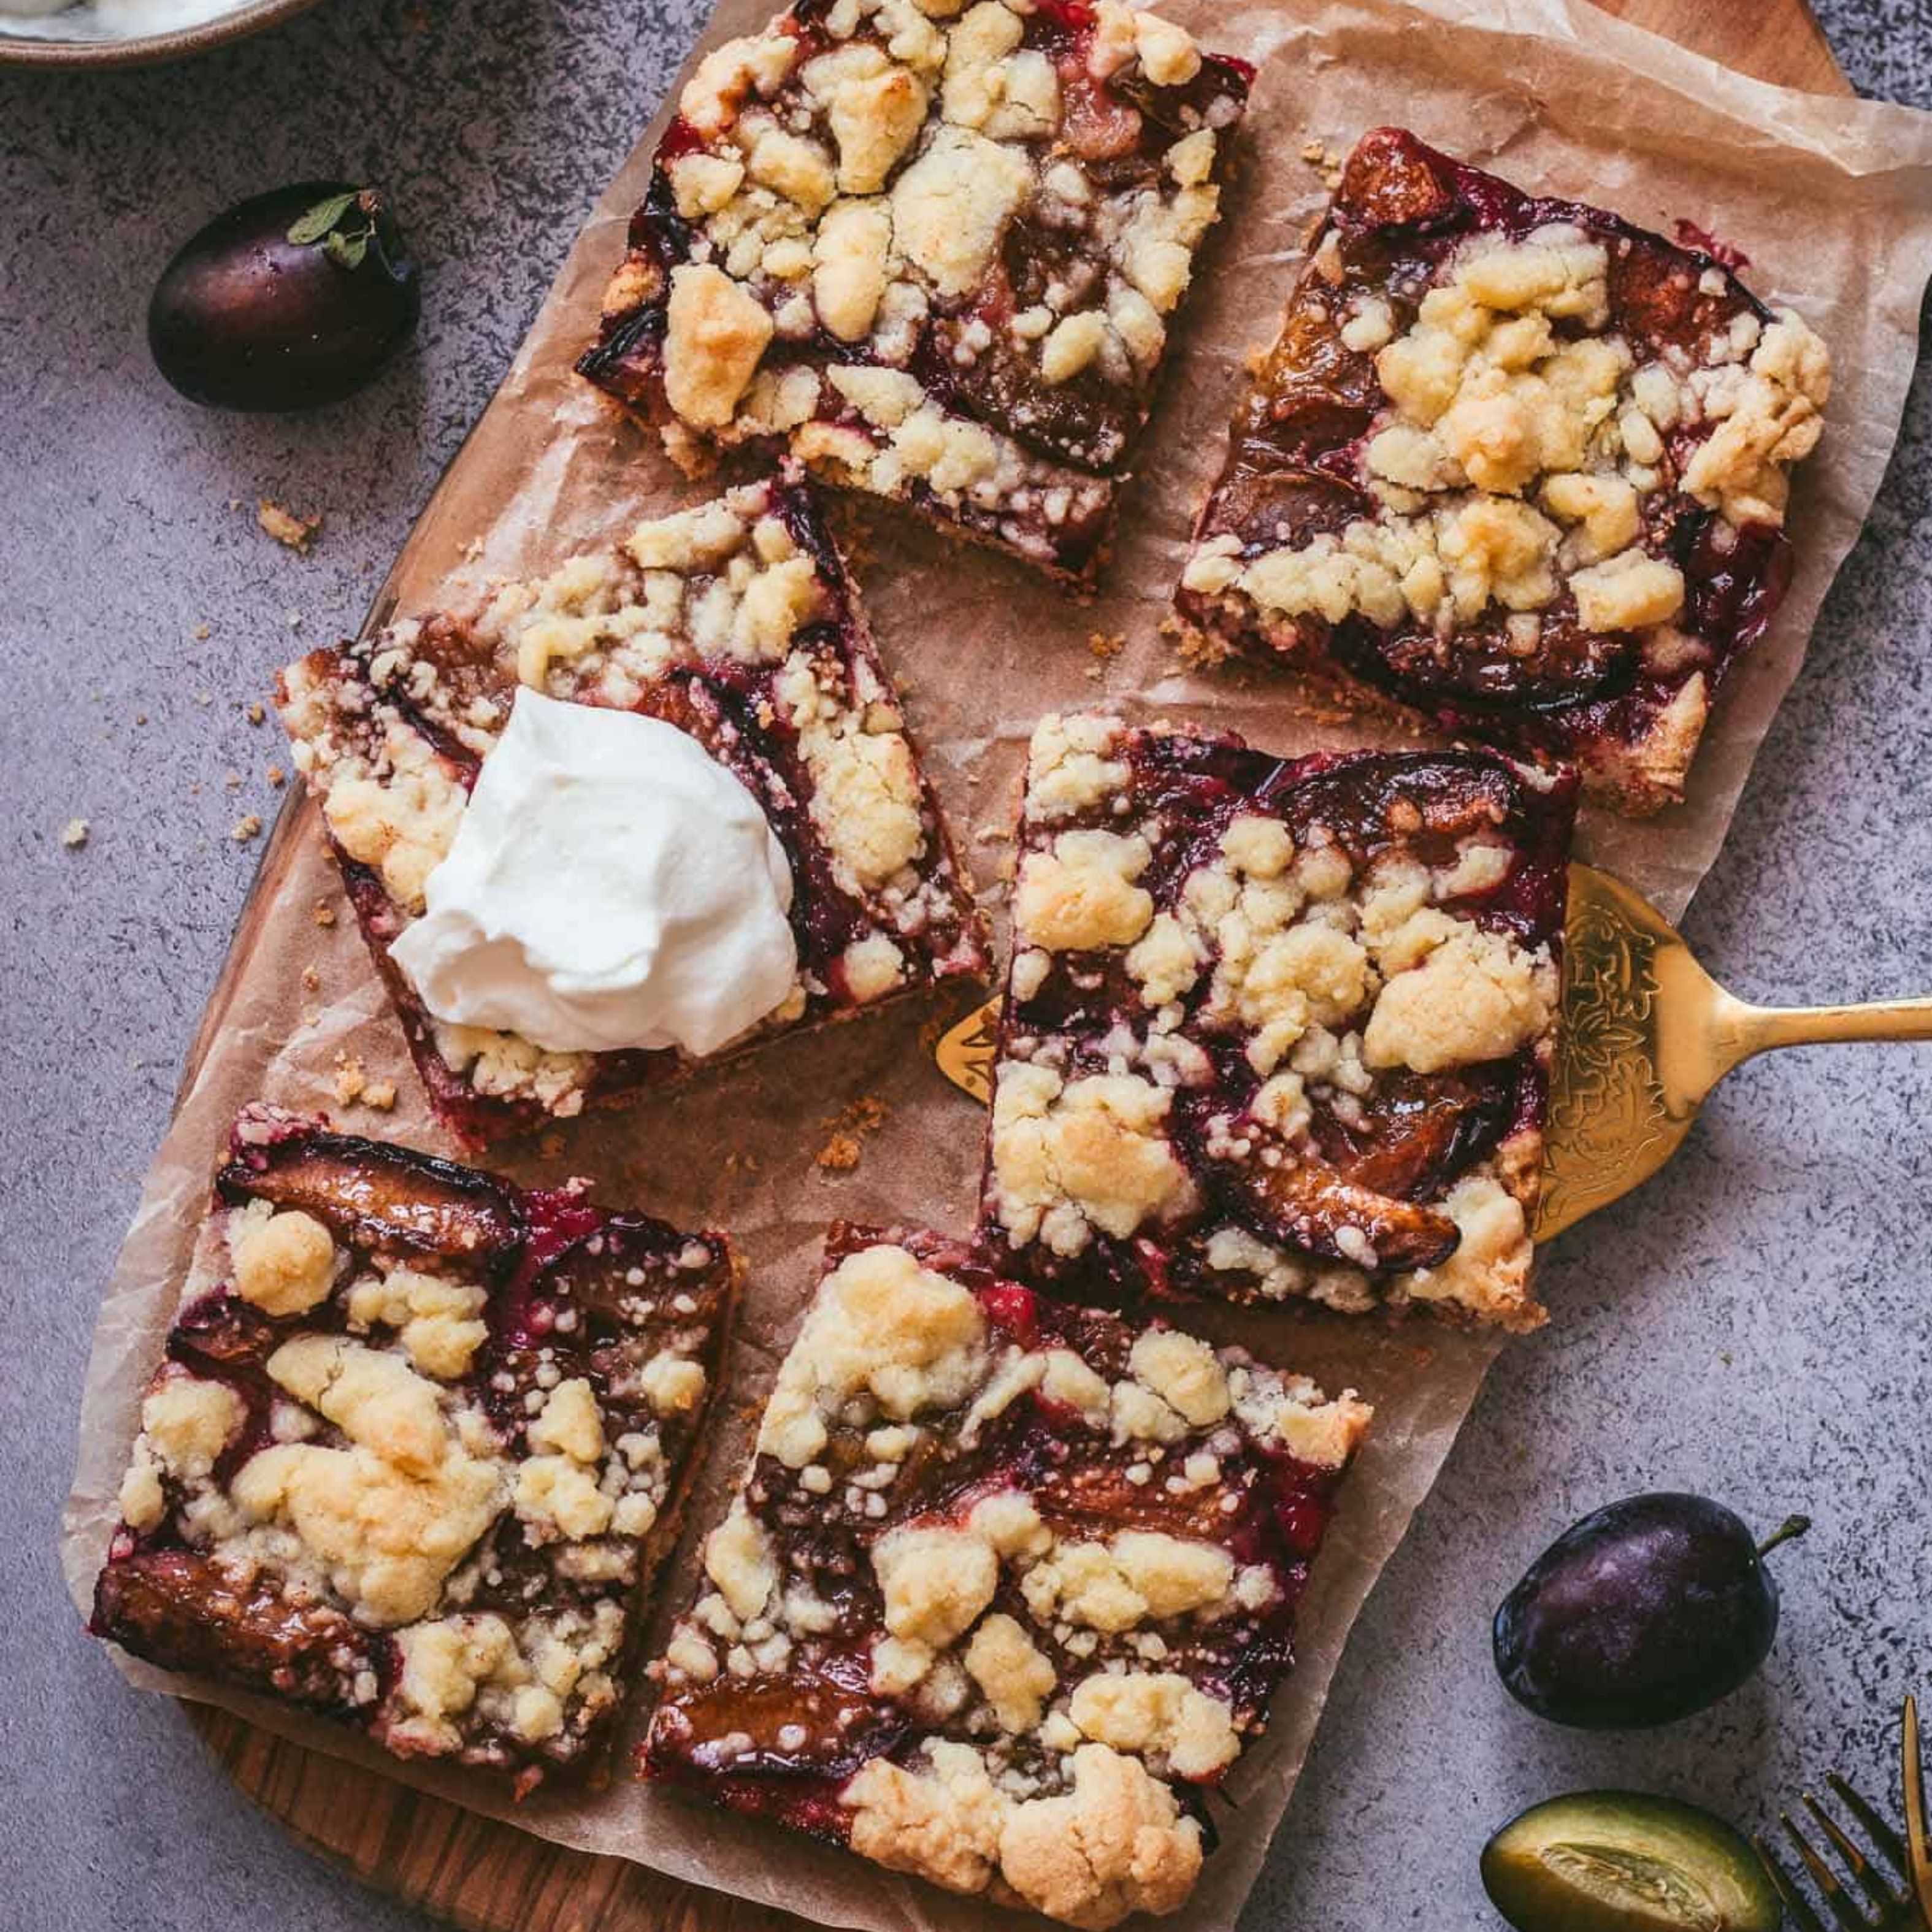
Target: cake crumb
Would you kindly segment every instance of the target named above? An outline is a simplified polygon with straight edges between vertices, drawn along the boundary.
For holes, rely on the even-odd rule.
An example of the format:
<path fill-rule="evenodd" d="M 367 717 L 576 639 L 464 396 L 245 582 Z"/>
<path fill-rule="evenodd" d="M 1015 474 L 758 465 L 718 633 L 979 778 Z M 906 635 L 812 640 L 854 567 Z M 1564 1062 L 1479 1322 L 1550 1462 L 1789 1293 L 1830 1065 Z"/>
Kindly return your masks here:
<path fill-rule="evenodd" d="M 370 1080 L 367 1077 L 364 1064 L 359 1057 L 339 1052 L 335 1057 L 334 1089 L 336 1101 L 344 1106 L 358 1103 L 380 1111 L 390 1111 L 394 1106 L 397 1090 L 392 1079 Z"/>
<path fill-rule="evenodd" d="M 68 822 L 61 835 L 62 845 L 69 850 L 76 850 L 86 845 L 90 836 L 90 823 L 84 818 L 74 818 Z"/>
<path fill-rule="evenodd" d="M 1084 674 L 1090 682 L 1098 682 L 1105 677 L 1106 666 L 1120 653 L 1126 641 L 1124 633 L 1108 634 L 1095 630 L 1087 638 L 1087 648 L 1093 660 Z"/>
<path fill-rule="evenodd" d="M 815 1165 L 826 1172 L 845 1172 L 855 1169 L 860 1163 L 862 1151 L 860 1142 L 853 1136 L 836 1133 L 820 1148 L 815 1157 Z"/>
<path fill-rule="evenodd" d="M 245 716 L 250 725 L 260 725 L 264 721 L 266 714 L 263 706 L 258 701 L 251 701 L 246 708 Z"/>
<path fill-rule="evenodd" d="M 1185 671 L 1198 671 L 1213 668 L 1223 663 L 1231 654 L 1231 647 L 1223 641 L 1190 626 L 1180 630 L 1174 639 L 1178 662 L 1176 668 Z"/>
<path fill-rule="evenodd" d="M 251 813 L 244 815 L 232 829 L 230 837 L 237 844 L 245 844 L 255 838 L 262 830 L 262 822 L 258 815 Z"/>
<path fill-rule="evenodd" d="M 887 1103 L 876 1095 L 862 1096 L 820 1123 L 820 1126 L 834 1130 L 814 1157 L 818 1168 L 829 1173 L 847 1173 L 857 1168 L 862 1159 L 865 1140 L 881 1126 L 890 1109 Z"/>
<path fill-rule="evenodd" d="M 212 634 L 211 626 L 204 622 L 194 626 L 192 634 L 196 641 L 206 641 Z"/>
<path fill-rule="evenodd" d="M 280 789 L 286 784 L 286 774 L 284 768 L 278 764 L 272 764 L 266 767 L 266 781 L 272 788 Z"/>
<path fill-rule="evenodd" d="M 304 518 L 271 500 L 263 497 L 258 504 L 257 521 L 262 530 L 278 542 L 304 556 L 308 553 L 321 530 L 324 519 L 320 513 Z"/>
<path fill-rule="evenodd" d="M 1331 703 L 1325 704 L 1309 698 L 1295 703 L 1292 706 L 1294 715 L 1318 726 L 1328 727 L 1346 724 L 1360 715 L 1362 711 L 1375 709 L 1367 705 L 1358 708 Z"/>
<path fill-rule="evenodd" d="M 325 928 L 332 928 L 337 922 L 337 915 L 333 908 L 325 901 L 319 900 L 315 904 L 313 914 L 314 922 L 317 927 Z"/>
<path fill-rule="evenodd" d="M 320 991 L 320 977 L 318 969 L 312 964 L 304 968 L 301 976 L 304 989 L 312 992 Z"/>
<path fill-rule="evenodd" d="M 1301 158 L 1320 174 L 1325 184 L 1332 190 L 1340 188 L 1343 176 L 1344 158 L 1338 155 L 1319 139 L 1310 139 L 1302 144 Z"/>

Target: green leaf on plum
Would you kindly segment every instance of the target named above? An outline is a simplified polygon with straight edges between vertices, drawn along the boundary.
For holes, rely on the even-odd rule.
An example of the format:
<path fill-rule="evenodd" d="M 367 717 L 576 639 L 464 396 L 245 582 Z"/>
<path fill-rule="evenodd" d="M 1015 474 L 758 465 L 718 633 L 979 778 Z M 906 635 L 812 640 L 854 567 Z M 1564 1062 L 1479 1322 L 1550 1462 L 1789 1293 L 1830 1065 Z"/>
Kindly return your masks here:
<path fill-rule="evenodd" d="M 357 202 L 360 190 L 352 190 L 328 197 L 310 208 L 286 230 L 286 239 L 292 244 L 303 245 L 322 240 Z"/>

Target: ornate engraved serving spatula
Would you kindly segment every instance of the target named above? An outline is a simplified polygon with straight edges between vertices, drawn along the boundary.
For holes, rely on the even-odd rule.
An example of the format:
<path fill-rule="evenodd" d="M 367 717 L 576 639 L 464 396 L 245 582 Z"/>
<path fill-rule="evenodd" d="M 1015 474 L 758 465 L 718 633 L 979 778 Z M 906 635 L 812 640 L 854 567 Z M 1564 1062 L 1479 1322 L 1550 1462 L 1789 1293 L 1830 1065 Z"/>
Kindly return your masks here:
<path fill-rule="evenodd" d="M 1570 868 L 1563 1014 L 1535 1237 L 1545 1240 L 1642 1184 L 1676 1151 L 1716 1083 L 1743 1060 L 1771 1048 L 1843 1041 L 1932 1040 L 1932 998 L 1804 1009 L 1757 1008 L 1735 998 L 1704 972 L 1678 932 L 1637 893 L 1600 870 L 1575 863 Z M 940 1039 L 935 1057 L 947 1078 L 983 1103 L 989 1100 L 999 1003 L 994 1000 L 976 1010 Z"/>

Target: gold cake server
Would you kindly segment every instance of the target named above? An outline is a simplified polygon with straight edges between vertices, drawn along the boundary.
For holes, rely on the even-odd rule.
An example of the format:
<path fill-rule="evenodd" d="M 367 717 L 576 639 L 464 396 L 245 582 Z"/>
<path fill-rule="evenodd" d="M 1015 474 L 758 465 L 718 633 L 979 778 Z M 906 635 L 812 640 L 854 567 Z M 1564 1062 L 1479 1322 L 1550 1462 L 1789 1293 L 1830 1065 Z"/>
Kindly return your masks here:
<path fill-rule="evenodd" d="M 1676 1152 L 1718 1082 L 1746 1059 L 1772 1048 L 1844 1041 L 1932 1040 L 1932 998 L 1792 1010 L 1756 1007 L 1737 999 L 1703 971 L 1680 934 L 1636 892 L 1599 869 L 1576 862 L 1570 867 L 1562 1020 L 1550 1105 L 1537 1239 L 1546 1240 L 1640 1185 Z M 997 999 L 975 1010 L 940 1040 L 935 1056 L 946 1077 L 983 1104 L 990 1099 L 999 1004 Z"/>

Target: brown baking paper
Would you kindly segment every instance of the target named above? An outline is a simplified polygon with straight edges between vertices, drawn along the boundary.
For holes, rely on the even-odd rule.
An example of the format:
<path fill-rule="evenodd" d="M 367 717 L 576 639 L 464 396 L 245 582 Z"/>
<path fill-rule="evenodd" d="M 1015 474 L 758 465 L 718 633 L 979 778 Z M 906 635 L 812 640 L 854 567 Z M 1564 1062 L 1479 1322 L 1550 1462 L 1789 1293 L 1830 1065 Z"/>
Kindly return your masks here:
<path fill-rule="evenodd" d="M 1159 633 L 1193 510 L 1217 464 L 1246 351 L 1270 338 L 1324 189 L 1304 144 L 1342 153 L 1366 128 L 1390 120 L 1538 190 L 1604 202 L 1649 226 L 1684 214 L 1749 254 L 1756 290 L 1798 307 L 1830 340 L 1838 368 L 1824 446 L 1798 482 L 1791 512 L 1801 560 L 1778 621 L 1724 694 L 1683 807 L 1641 826 L 1586 816 L 1585 847 L 1676 914 L 1712 860 L 1832 576 L 1853 541 L 1884 472 L 1912 368 L 1932 235 L 1932 118 L 1884 104 L 1804 97 L 1754 82 L 1571 0 L 1294 0 L 1235 6 L 1176 0 L 1165 8 L 1212 45 L 1259 64 L 1242 176 L 1204 261 L 1100 600 L 1078 607 L 1015 563 L 951 544 L 875 506 L 839 512 L 878 634 L 971 866 L 997 910 L 1024 742 L 1042 711 L 1094 704 L 1234 728 L 1274 751 L 1391 738 L 1255 668 L 1192 674 Z M 922 999 L 767 1048 L 620 1117 L 575 1123 L 497 1162 L 523 1180 L 590 1174 L 603 1200 L 732 1230 L 752 1266 L 729 1393 L 692 1506 L 701 1526 L 735 1475 L 752 1412 L 814 1281 L 824 1225 L 832 1216 L 968 1226 L 980 1167 L 980 1117 L 932 1066 L 929 1040 L 969 1001 Z M 84 1612 L 112 1524 L 116 1490 L 231 1115 L 248 1098 L 335 1112 L 348 1126 L 441 1148 L 305 806 L 284 814 L 203 1031 L 184 1102 L 158 1154 L 100 1316 L 62 1552 L 72 1594 Z M 505 572 L 529 572 L 700 494 L 571 371 L 649 172 L 652 128 L 594 214 L 503 386 L 410 538 L 376 613 L 430 610 Z M 1204 1310 L 1194 1324 L 1371 1398 L 1378 1411 L 1306 1604 L 1297 1672 L 1215 1810 L 1222 1838 L 1182 1922 L 1204 1932 L 1231 1928 L 1293 1788 L 1350 1623 L 1441 1466 L 1499 1343 L 1436 1327 Z M 759 1824 L 711 1815 L 627 1778 L 636 1714 L 603 1790 L 506 1806 L 474 1777 L 392 1761 L 336 1728 L 116 1654 L 134 1683 L 225 1706 L 278 1732 L 570 1845 L 618 1856 L 836 1925 L 901 1929 L 982 1924 L 985 1910 Z M 834 1174 L 815 1164 L 842 1108 L 870 1096 L 890 1110 L 855 1172 Z M 393 1116 L 334 1106 L 337 1054 L 399 1078 Z M 723 0 L 699 50 L 760 24 L 770 0 Z M 686 1598 L 693 1535 L 660 1600 Z M 314 922 L 319 900 L 338 909 L 332 928 Z"/>

